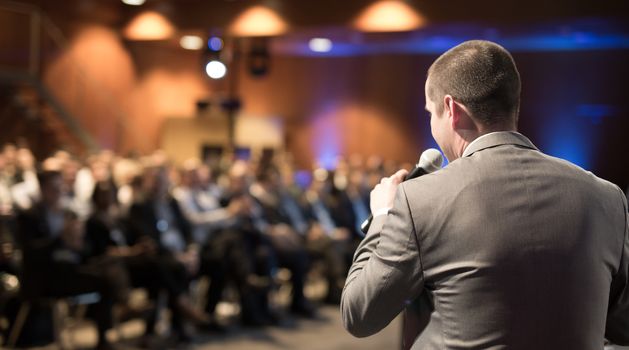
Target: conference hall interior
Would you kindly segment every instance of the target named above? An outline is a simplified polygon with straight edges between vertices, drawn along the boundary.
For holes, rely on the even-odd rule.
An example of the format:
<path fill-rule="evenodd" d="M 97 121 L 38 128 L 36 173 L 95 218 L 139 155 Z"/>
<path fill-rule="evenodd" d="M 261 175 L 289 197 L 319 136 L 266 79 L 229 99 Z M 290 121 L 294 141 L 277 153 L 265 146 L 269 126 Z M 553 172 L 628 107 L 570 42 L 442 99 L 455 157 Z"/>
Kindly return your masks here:
<path fill-rule="evenodd" d="M 629 2 L 614 0 L 499 1 L 423 0 L 0 0 L 0 348 L 74 349 L 407 349 L 417 333 L 405 312 L 375 336 L 355 338 L 343 328 L 339 307 L 342 290 L 354 253 L 363 236 L 360 226 L 369 215 L 369 193 L 376 184 L 399 169 L 414 169 L 423 150 L 439 147 L 432 138 L 424 91 L 428 68 L 440 54 L 469 39 L 494 40 L 512 53 L 523 81 L 518 129 L 545 153 L 567 160 L 615 184 L 629 194 L 629 93 Z M 611 344 L 600 345 L 608 350 L 629 349 Z M 54 244 L 41 244 L 48 237 L 55 237 Z"/>

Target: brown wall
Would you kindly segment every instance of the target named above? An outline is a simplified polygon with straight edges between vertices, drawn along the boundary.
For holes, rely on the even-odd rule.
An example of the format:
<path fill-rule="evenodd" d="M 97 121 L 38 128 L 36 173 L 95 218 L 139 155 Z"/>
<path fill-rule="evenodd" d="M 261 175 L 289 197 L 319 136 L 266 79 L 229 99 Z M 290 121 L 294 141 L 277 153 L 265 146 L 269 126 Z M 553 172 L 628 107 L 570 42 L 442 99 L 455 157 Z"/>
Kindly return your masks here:
<path fill-rule="evenodd" d="M 316 159 L 321 148 L 342 154 L 360 153 L 366 155 L 377 154 L 398 160 L 414 160 L 425 140 L 415 137 L 419 124 L 414 118 L 417 104 L 423 106 L 423 68 L 428 63 L 419 64 L 413 56 L 377 57 L 363 58 L 319 58 L 273 57 L 268 75 L 258 78 L 250 76 L 242 59 L 239 86 L 245 115 L 282 117 L 285 121 L 287 146 L 297 157 L 301 166 L 307 167 Z M 226 81 L 216 82 L 207 79 L 202 69 L 200 53 L 187 51 L 165 43 L 131 43 L 122 41 L 117 33 L 104 27 L 84 27 L 72 38 L 70 48 L 53 59 L 46 71 L 45 79 L 59 97 L 80 120 L 83 125 L 103 146 L 123 151 L 133 150 L 148 151 L 158 147 L 162 121 L 167 117 L 194 117 L 196 100 L 212 96 L 212 91 L 222 94 L 226 93 Z M 387 143 L 373 142 L 384 137 Z"/>
<path fill-rule="evenodd" d="M 418 131 L 427 124 L 427 119 L 418 121 L 417 106 L 423 106 L 423 71 L 427 61 L 410 56 L 372 56 L 368 57 L 327 58 L 274 57 L 269 75 L 261 79 L 254 79 L 248 75 L 243 79 L 242 88 L 246 111 L 255 114 L 277 114 L 286 118 L 287 134 L 287 146 L 302 160 L 301 165 L 306 166 L 323 153 L 335 151 L 345 155 L 356 153 L 367 155 L 377 154 L 401 161 L 417 160 L 420 148 L 428 142 Z"/>
<path fill-rule="evenodd" d="M 401 54 L 348 57 L 272 57 L 269 75 L 256 79 L 248 73 L 243 61 L 239 82 L 244 114 L 251 116 L 276 116 L 284 119 L 287 149 L 293 152 L 301 167 L 308 167 L 314 160 L 328 159 L 335 154 L 380 154 L 386 158 L 414 162 L 422 149 L 433 145 L 424 106 L 423 85 L 427 68 L 436 56 Z M 103 145 L 122 151 L 134 149 L 147 152 L 158 146 L 162 121 L 167 117 L 194 117 L 196 99 L 225 93 L 226 81 L 213 82 L 205 77 L 201 63 L 201 53 L 182 50 L 173 43 L 130 43 L 122 41 L 117 33 L 103 27 L 85 27 L 72 37 L 70 49 L 54 59 L 48 69 L 46 79 L 63 99 L 84 109 L 86 113 L 77 113 L 85 125 Z M 629 126 L 625 86 L 629 73 L 629 51 L 625 50 L 515 53 L 523 79 L 523 95 L 520 128 L 544 151 L 563 156 L 563 152 L 578 152 L 583 166 L 623 186 L 629 182 L 629 158 L 623 150 Z M 98 83 L 102 91 L 78 88 L 65 68 L 78 62 L 90 79 Z M 611 112 L 599 120 L 579 114 L 583 105 L 600 105 L 609 107 Z M 121 109 L 125 116 L 117 126 L 111 110 Z"/>
<path fill-rule="evenodd" d="M 154 43 L 125 43 L 118 33 L 102 26 L 89 26 L 81 29 L 71 38 L 69 47 L 52 58 L 45 71 L 44 79 L 59 98 L 103 147 L 124 151 L 136 150 L 142 152 L 151 151 L 158 146 L 160 127 L 164 118 L 174 116 L 192 117 L 195 112 L 195 101 L 208 94 L 209 90 L 204 78 L 195 68 L 198 63 L 196 54 Z"/>

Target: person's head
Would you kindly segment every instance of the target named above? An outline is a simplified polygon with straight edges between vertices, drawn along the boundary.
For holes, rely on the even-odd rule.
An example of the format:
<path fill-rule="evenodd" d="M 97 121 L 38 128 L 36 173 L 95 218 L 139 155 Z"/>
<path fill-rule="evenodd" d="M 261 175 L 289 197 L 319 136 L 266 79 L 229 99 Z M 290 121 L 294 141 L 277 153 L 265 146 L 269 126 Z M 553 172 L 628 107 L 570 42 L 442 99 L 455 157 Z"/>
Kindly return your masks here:
<path fill-rule="evenodd" d="M 198 169 L 197 173 L 200 183 L 202 187 L 207 189 L 211 185 L 213 184 L 215 180 L 212 168 L 209 165 L 205 164 L 201 164 Z"/>
<path fill-rule="evenodd" d="M 17 154 L 17 148 L 14 144 L 10 143 L 8 143 L 3 146 L 2 152 L 6 161 L 12 165 L 16 162 Z"/>
<path fill-rule="evenodd" d="M 92 175 L 96 181 L 109 181 L 111 178 L 111 164 L 110 164 L 98 157 L 93 157 L 88 160 L 88 166 L 91 171 Z"/>
<path fill-rule="evenodd" d="M 61 171 L 62 175 L 67 187 L 65 188 L 69 189 L 73 189 L 76 181 L 77 175 L 82 165 L 75 159 L 70 157 L 63 162 Z"/>
<path fill-rule="evenodd" d="M 193 189 L 200 189 L 202 184 L 201 179 L 199 175 L 200 162 L 195 159 L 189 159 L 183 163 L 181 170 L 181 185 L 188 188 Z"/>
<path fill-rule="evenodd" d="M 44 205 L 50 208 L 54 208 L 60 205 L 63 192 L 64 185 L 63 178 L 61 172 L 53 170 L 45 170 L 38 173 L 38 179 L 40 187 L 41 193 L 41 199 Z"/>
<path fill-rule="evenodd" d="M 236 193 L 244 193 L 248 191 L 249 186 L 251 182 L 249 175 L 251 172 L 247 163 L 247 162 L 240 160 L 234 162 L 229 170 L 228 174 L 229 178 L 229 191 Z"/>
<path fill-rule="evenodd" d="M 155 199 L 165 199 L 169 193 L 170 183 L 168 175 L 168 169 L 164 166 L 151 166 L 145 168 L 142 178 L 142 183 L 143 191 L 147 197 Z"/>
<path fill-rule="evenodd" d="M 321 167 L 314 170 L 312 174 L 312 180 L 309 187 L 309 192 L 313 192 L 319 195 L 319 196 L 323 196 L 327 195 L 330 191 L 331 183 L 331 179 L 330 174 L 325 168 L 321 168 Z"/>
<path fill-rule="evenodd" d="M 488 41 L 475 40 L 465 42 L 447 51 L 434 62 L 429 69 L 425 87 L 426 101 L 426 108 L 431 115 L 431 132 L 448 159 L 453 160 L 461 156 L 462 150 L 461 141 L 469 143 L 475 138 L 485 133 L 503 130 L 515 130 L 519 111 L 521 86 L 519 73 L 512 57 L 509 52 L 499 45 Z"/>
<path fill-rule="evenodd" d="M 35 168 L 35 160 L 34 156 L 30 150 L 31 149 L 29 149 L 25 147 L 20 147 L 17 152 L 17 161 L 21 169 L 26 171 L 27 170 L 34 170 Z"/>

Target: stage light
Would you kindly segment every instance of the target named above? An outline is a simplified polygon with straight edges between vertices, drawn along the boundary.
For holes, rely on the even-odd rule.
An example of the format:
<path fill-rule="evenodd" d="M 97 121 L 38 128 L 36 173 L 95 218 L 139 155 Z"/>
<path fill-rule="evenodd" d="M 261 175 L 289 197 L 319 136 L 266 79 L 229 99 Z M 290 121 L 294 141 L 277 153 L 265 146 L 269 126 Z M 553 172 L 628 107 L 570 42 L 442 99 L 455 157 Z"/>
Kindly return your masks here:
<path fill-rule="evenodd" d="M 368 32 L 390 32 L 409 31 L 417 29 L 425 24 L 426 20 L 422 17 L 408 4 L 400 0 L 382 0 L 374 3 L 367 7 L 358 17 L 354 24 L 360 30 Z"/>
<path fill-rule="evenodd" d="M 208 48 L 213 51 L 218 52 L 223 48 L 224 44 L 222 39 L 218 37 L 210 37 L 208 41 Z"/>
<path fill-rule="evenodd" d="M 330 39 L 324 38 L 314 38 L 309 41 L 309 47 L 311 51 L 315 52 L 319 52 L 323 53 L 328 52 L 332 49 L 332 42 Z"/>
<path fill-rule="evenodd" d="M 199 50 L 203 48 L 204 42 L 202 38 L 198 36 L 194 35 L 187 35 L 181 37 L 180 42 L 181 47 L 188 50 Z"/>
<path fill-rule="evenodd" d="M 123 3 L 129 5 L 135 6 L 139 6 L 145 3 L 145 0 L 122 0 Z"/>
<path fill-rule="evenodd" d="M 220 79 L 224 77 L 227 71 L 227 67 L 221 62 L 217 60 L 213 60 L 209 62 L 208 62 L 206 66 L 206 72 L 209 77 L 213 79 Z"/>

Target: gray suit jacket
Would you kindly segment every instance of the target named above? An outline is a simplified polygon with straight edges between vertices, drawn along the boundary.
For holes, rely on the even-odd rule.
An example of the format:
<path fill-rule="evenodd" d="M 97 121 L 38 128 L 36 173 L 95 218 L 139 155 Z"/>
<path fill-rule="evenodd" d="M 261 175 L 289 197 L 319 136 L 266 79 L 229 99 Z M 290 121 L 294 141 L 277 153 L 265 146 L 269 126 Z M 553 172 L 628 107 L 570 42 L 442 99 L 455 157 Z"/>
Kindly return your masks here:
<path fill-rule="evenodd" d="M 402 311 L 409 300 L 421 297 L 424 302 L 421 316 L 424 320 L 423 331 L 414 342 L 413 349 L 556 349 L 583 350 L 602 349 L 604 337 L 618 344 L 629 344 L 629 246 L 626 198 L 619 188 L 570 163 L 541 153 L 526 137 L 513 131 L 490 134 L 470 145 L 463 156 L 437 172 L 403 183 L 399 186 L 394 206 L 387 215 L 376 217 L 369 232 L 356 251 L 342 296 L 341 311 L 344 324 L 349 332 L 360 337 L 377 333 Z"/>

